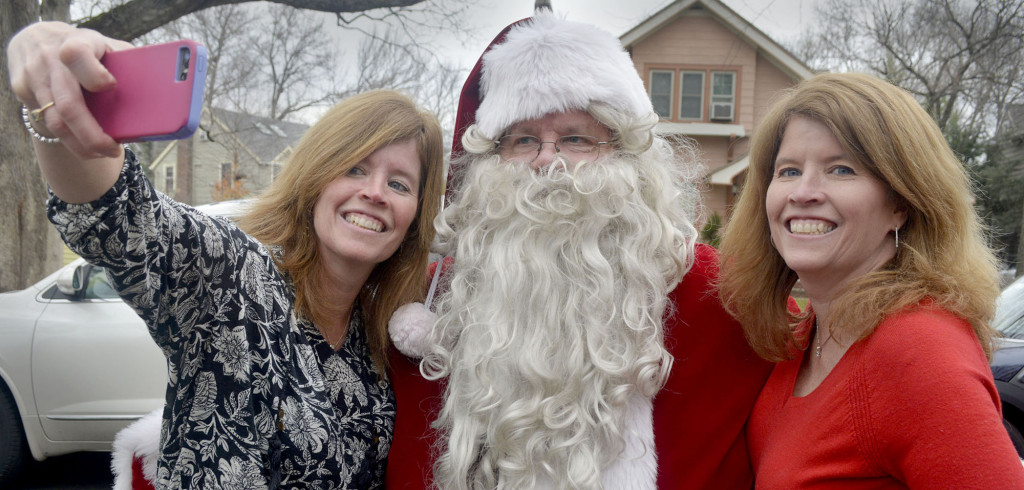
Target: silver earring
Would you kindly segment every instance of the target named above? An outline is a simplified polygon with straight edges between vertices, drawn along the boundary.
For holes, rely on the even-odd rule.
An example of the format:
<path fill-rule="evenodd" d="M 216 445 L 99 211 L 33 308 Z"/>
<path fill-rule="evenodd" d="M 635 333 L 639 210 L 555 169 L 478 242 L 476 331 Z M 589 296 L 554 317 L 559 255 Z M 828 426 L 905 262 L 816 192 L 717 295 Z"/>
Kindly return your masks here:
<path fill-rule="evenodd" d="M 895 227 L 895 240 L 896 248 L 899 248 L 899 235 L 898 237 L 899 226 Z"/>

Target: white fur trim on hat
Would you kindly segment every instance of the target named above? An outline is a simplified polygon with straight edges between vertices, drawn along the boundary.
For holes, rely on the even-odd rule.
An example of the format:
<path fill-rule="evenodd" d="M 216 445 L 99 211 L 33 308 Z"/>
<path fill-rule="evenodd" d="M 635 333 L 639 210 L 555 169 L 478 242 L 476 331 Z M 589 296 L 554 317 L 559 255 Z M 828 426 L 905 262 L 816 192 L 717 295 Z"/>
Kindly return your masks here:
<path fill-rule="evenodd" d="M 155 481 L 158 464 L 160 435 L 163 407 L 149 413 L 120 431 L 116 434 L 113 444 L 111 467 L 114 477 L 114 490 L 132 490 L 132 464 L 134 459 L 138 457 L 142 458 L 143 473 L 145 478 L 151 482 Z"/>
<path fill-rule="evenodd" d="M 496 139 L 510 126 L 518 122 L 541 117 L 550 113 L 585 109 L 593 102 L 602 102 L 633 116 L 643 117 L 653 112 L 652 104 L 631 59 L 615 36 L 592 25 L 567 21 L 549 12 L 538 14 L 530 20 L 514 27 L 508 33 L 504 42 L 492 47 L 484 56 L 480 87 L 482 100 L 476 114 L 477 129 L 486 137 Z"/>

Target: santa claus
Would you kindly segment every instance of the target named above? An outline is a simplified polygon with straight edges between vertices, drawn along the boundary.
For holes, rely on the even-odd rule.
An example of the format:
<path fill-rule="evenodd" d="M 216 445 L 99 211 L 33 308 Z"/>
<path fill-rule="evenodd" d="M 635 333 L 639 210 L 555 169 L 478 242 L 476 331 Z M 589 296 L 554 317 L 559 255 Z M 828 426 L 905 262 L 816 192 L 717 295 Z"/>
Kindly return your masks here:
<path fill-rule="evenodd" d="M 699 174 L 694 149 L 683 141 L 668 141 L 653 131 L 658 119 L 632 61 L 615 37 L 594 27 L 542 13 L 504 29 L 474 67 L 460 99 L 447 206 L 437 221 L 437 252 L 446 257 L 433 309 L 438 321 L 417 324 L 401 314 L 392 321 L 393 339 L 405 353 L 394 355 L 392 379 L 399 409 L 387 473 L 388 488 L 751 488 L 752 479 L 742 428 L 770 367 L 748 348 L 739 325 L 723 311 L 713 288 L 718 261 L 714 249 L 697 243 L 693 220 L 699 205 L 693 178 Z"/>

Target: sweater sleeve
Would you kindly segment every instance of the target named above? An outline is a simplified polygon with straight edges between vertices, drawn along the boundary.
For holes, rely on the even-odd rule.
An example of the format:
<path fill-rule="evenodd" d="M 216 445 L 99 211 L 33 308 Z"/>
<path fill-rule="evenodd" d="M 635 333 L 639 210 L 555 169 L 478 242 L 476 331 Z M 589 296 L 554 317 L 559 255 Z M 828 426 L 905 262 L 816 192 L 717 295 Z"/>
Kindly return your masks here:
<path fill-rule="evenodd" d="M 184 338 L 199 333 L 192 331 L 194 327 L 215 325 L 231 319 L 217 317 L 244 308 L 231 304 L 238 288 L 249 287 L 254 296 L 264 294 L 252 285 L 259 284 L 255 277 L 273 269 L 269 253 L 250 237 L 225 220 L 209 216 L 189 206 L 177 202 L 155 190 L 145 175 L 133 152 L 125 150 L 125 162 L 117 182 L 98 200 L 83 204 L 69 204 L 51 194 L 48 204 L 48 216 L 70 248 L 91 263 L 104 267 L 115 289 L 146 323 L 154 339 L 169 357 L 174 355 Z"/>
<path fill-rule="evenodd" d="M 755 354 L 745 339 L 741 325 L 723 309 L 714 286 L 718 273 L 718 255 L 712 247 L 698 244 L 695 249 L 695 263 L 669 297 L 674 307 L 665 320 L 665 344 L 674 358 L 669 379 L 654 399 L 653 415 L 658 465 L 658 488 L 750 488 L 753 478 L 743 428 L 757 396 L 773 366 Z"/>
<path fill-rule="evenodd" d="M 854 429 L 865 460 L 913 488 L 1024 488 L 1024 470 L 1002 424 L 999 398 L 986 358 L 972 329 L 967 322 L 941 310 L 927 309 L 893 315 L 886 319 L 867 340 L 866 358 L 851 387 Z"/>

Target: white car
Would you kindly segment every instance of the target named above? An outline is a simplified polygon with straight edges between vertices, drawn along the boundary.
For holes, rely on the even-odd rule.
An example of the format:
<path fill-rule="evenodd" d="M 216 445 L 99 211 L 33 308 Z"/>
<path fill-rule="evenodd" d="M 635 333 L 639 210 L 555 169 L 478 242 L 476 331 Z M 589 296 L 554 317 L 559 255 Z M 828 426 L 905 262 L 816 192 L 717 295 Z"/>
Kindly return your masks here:
<path fill-rule="evenodd" d="M 133 421 L 163 405 L 167 379 L 166 361 L 141 319 L 122 301 L 111 287 L 102 269 L 77 259 L 25 290 L 0 293 L 0 488 L 16 472 L 28 450 L 36 460 L 76 451 L 110 451 L 115 434 Z M 215 216 L 237 217 L 244 212 L 245 201 L 230 201 L 197 207 Z"/>

